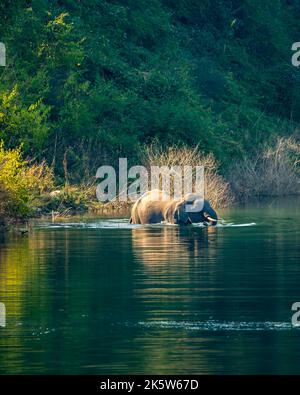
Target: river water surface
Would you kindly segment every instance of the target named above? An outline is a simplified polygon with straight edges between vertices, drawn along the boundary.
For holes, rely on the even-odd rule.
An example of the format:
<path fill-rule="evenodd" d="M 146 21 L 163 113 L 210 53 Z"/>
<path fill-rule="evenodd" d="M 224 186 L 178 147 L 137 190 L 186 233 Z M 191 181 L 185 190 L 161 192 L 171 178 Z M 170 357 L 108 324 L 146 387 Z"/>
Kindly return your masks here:
<path fill-rule="evenodd" d="M 59 223 L 37 222 L 27 236 L 0 238 L 0 301 L 6 305 L 6 328 L 0 328 L 0 374 L 188 374 L 300 374 L 300 329 L 291 325 L 291 305 L 300 300 L 300 217 L 299 200 L 294 199 L 249 205 L 220 212 L 225 221 L 217 227 L 156 225 L 150 226 L 129 225 L 128 219 L 78 218 Z"/>

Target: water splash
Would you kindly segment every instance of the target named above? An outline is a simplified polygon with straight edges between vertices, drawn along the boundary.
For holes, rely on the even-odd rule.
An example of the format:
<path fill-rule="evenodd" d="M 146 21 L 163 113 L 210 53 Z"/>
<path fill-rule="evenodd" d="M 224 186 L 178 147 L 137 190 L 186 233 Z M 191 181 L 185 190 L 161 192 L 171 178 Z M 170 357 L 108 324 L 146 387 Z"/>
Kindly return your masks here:
<path fill-rule="evenodd" d="M 223 220 L 224 221 L 219 221 L 217 225 L 214 227 L 218 228 L 233 227 L 250 227 L 258 225 L 254 222 L 246 223 L 236 224 L 232 222 L 227 222 Z M 196 227 L 208 227 L 200 223 L 198 224 L 194 224 L 191 226 Z"/>
<path fill-rule="evenodd" d="M 191 331 L 274 331 L 285 330 L 300 329 L 300 327 L 293 326 L 290 322 L 277 322 L 267 321 L 259 322 L 233 321 L 221 321 L 209 320 L 207 321 L 140 321 L 134 326 L 149 328 L 172 329 L 179 329 Z"/>
<path fill-rule="evenodd" d="M 163 227 L 178 227 L 178 225 L 168 223 L 152 224 L 143 225 L 135 224 L 130 224 L 128 219 L 106 219 L 94 221 L 62 222 L 41 222 L 36 224 L 36 228 L 63 229 L 123 229 L 132 229 L 144 227 L 152 227 L 156 228 Z M 235 224 L 235 223 L 222 220 L 216 226 L 216 228 L 237 227 L 249 227 L 257 225 L 255 222 Z M 204 228 L 208 227 L 201 223 L 191 225 L 194 227 Z"/>

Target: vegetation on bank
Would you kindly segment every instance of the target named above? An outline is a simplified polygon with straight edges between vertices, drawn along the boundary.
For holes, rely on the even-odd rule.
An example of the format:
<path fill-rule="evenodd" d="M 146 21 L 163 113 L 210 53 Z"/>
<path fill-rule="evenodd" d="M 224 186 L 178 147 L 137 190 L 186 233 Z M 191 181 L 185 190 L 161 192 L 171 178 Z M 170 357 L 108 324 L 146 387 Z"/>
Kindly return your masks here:
<path fill-rule="evenodd" d="M 265 196 L 279 196 L 293 194 L 300 194 L 300 144 L 290 138 L 285 140 L 280 138 L 272 145 L 258 150 L 253 158 L 245 159 L 232 165 L 226 177 L 220 175 L 218 163 L 212 154 L 205 154 L 197 149 L 176 146 L 170 147 L 165 150 L 153 144 L 144 148 L 141 163 L 148 169 L 152 166 L 168 167 L 177 166 L 193 166 L 204 166 L 205 173 L 204 186 L 205 196 L 211 203 L 213 207 L 218 208 L 229 206 L 237 200 Z M 0 225 L 11 218 L 24 220 L 30 217 L 44 215 L 50 215 L 54 218 L 86 211 L 97 211 L 105 208 L 111 210 L 130 207 L 131 202 L 123 203 L 115 202 L 102 203 L 98 202 L 96 196 L 96 178 L 92 177 L 89 184 L 59 184 L 52 169 L 44 162 L 38 164 L 23 160 L 21 148 L 5 150 L 2 141 L 0 147 Z"/>
<path fill-rule="evenodd" d="M 252 155 L 245 158 L 232 165 L 228 175 L 228 179 L 235 196 L 240 199 L 255 197 L 274 196 L 296 195 L 300 194 L 300 145 L 295 139 L 291 138 L 284 139 L 279 137 L 273 144 L 260 147 Z"/>
<path fill-rule="evenodd" d="M 0 67 L 0 139 L 4 141 L 6 151 L 1 145 L 2 165 L 7 175 L 0 175 L 0 213 L 23 217 L 42 212 L 65 212 L 77 209 L 97 208 L 93 178 L 98 167 L 104 164 L 117 165 L 118 157 L 127 157 L 131 165 L 172 158 L 177 164 L 177 155 L 183 160 L 204 161 L 208 172 L 206 193 L 218 207 L 232 200 L 233 193 L 237 198 L 248 196 L 299 192 L 299 150 L 300 88 L 299 69 L 291 65 L 291 44 L 300 38 L 299 22 L 296 18 L 300 10 L 299 0 L 196 1 L 192 0 L 94 0 L 86 2 L 71 0 L 17 0 L 0 2 L 0 40 L 5 43 L 7 51 L 6 67 Z M 149 156 L 149 148 L 155 143 L 160 148 Z"/>
<path fill-rule="evenodd" d="M 5 150 L 3 142 L 0 141 L 0 223 L 11 219 L 22 220 L 26 220 L 27 218 L 44 214 L 49 214 L 53 212 L 62 214 L 68 212 L 83 211 L 88 209 L 89 202 L 96 199 L 94 186 L 81 185 L 75 186 L 65 184 L 59 188 L 54 176 L 53 169 L 48 166 L 44 161 L 38 164 L 23 159 L 21 147 L 14 149 Z"/>
<path fill-rule="evenodd" d="M 233 202 L 234 198 L 229 183 L 219 174 L 219 165 L 218 163 L 212 154 L 206 154 L 200 151 L 197 147 L 193 149 L 186 147 L 177 147 L 175 146 L 165 149 L 153 143 L 152 145 L 145 147 L 142 162 L 148 170 L 152 166 L 158 166 L 162 169 L 160 179 L 162 180 L 162 175 L 168 175 L 170 167 L 180 166 L 182 174 L 181 179 L 182 187 L 184 184 L 184 177 L 188 175 L 187 171 L 184 173 L 184 166 L 190 166 L 195 170 L 196 166 L 203 166 L 204 170 L 204 183 L 203 188 L 206 199 L 208 199 L 213 207 L 217 208 L 229 206 Z M 171 183 L 171 192 L 174 192 L 173 185 L 175 184 Z M 195 182 L 195 174 L 193 174 L 193 182 Z"/>
<path fill-rule="evenodd" d="M 75 0 L 17 0 L 0 2 L 0 37 L 7 47 L 7 66 L 0 69 L 0 138 L 4 140 L 7 148 L 15 148 L 22 144 L 25 155 L 39 162 L 45 160 L 53 169 L 56 176 L 63 180 L 67 169 L 69 182 L 80 183 L 83 178 L 95 173 L 95 169 L 104 163 L 113 164 L 119 156 L 128 157 L 135 164 L 138 160 L 140 146 L 156 140 L 164 147 L 183 144 L 195 147 L 206 153 L 212 153 L 219 163 L 224 175 L 231 163 L 253 154 L 259 145 L 268 143 L 278 136 L 299 135 L 297 130 L 300 114 L 300 87 L 299 70 L 291 65 L 291 45 L 300 35 L 298 19 L 299 0 L 196 1 L 192 0 L 94 0 L 83 2 Z"/>
<path fill-rule="evenodd" d="M 52 171 L 45 162 L 38 163 L 30 163 L 22 158 L 22 154 L 21 147 L 14 149 L 5 150 L 3 141 L 0 141 L 0 213 L 1 223 L 6 219 L 12 218 L 19 219 L 23 219 L 33 215 L 34 211 L 35 200 L 48 193 L 54 188 L 54 177 Z"/>

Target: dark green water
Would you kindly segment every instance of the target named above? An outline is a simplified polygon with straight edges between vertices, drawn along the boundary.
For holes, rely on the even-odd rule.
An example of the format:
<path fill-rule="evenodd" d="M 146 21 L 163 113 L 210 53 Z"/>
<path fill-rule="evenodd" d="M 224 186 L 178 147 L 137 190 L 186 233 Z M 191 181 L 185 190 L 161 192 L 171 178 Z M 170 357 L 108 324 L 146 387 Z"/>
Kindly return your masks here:
<path fill-rule="evenodd" d="M 27 236 L 0 240 L 0 301 L 7 305 L 7 326 L 0 329 L 0 373 L 93 374 L 155 374 L 206 373 L 211 374 L 300 373 L 300 329 L 291 326 L 291 305 L 300 300 L 300 217 L 299 200 L 280 202 L 272 202 L 224 211 L 225 225 L 215 228 L 164 226 L 141 227 L 129 225 L 126 220 L 82 219 L 77 222 L 58 224 L 39 223 Z"/>

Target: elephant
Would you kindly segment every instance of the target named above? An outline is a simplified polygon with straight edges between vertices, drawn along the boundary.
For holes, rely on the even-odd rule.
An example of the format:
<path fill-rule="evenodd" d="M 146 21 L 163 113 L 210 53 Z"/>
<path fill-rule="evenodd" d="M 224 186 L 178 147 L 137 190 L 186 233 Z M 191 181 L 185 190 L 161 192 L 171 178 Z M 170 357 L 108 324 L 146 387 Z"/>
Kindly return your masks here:
<path fill-rule="evenodd" d="M 152 190 L 144 193 L 134 204 L 131 211 L 130 224 L 151 224 L 165 222 L 173 224 L 184 225 L 195 223 L 202 223 L 206 225 L 216 225 L 218 221 L 218 217 L 217 214 L 208 201 L 202 198 L 200 194 L 194 193 L 188 193 L 182 200 L 170 199 L 163 191 L 157 190 Z"/>

